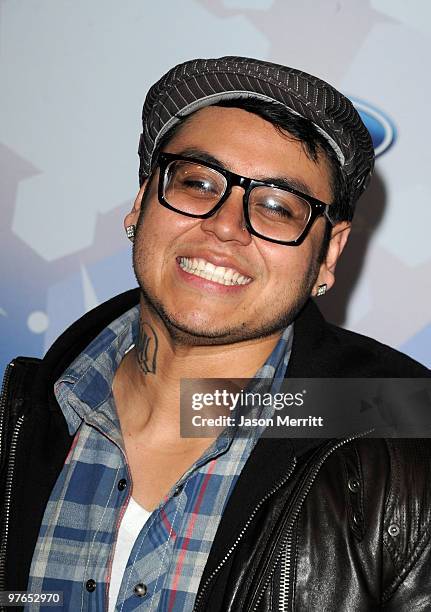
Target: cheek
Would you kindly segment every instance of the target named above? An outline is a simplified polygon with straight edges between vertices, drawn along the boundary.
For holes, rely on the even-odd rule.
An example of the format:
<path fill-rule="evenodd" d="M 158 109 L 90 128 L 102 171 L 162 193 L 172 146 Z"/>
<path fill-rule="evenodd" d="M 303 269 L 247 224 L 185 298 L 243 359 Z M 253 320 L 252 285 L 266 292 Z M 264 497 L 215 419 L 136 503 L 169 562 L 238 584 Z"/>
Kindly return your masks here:
<path fill-rule="evenodd" d="M 267 278 L 274 284 L 281 283 L 292 286 L 301 283 L 308 273 L 313 264 L 313 251 L 310 242 L 306 241 L 297 247 L 278 245 L 270 245 L 261 249 L 261 255 L 266 263 Z"/>
<path fill-rule="evenodd" d="M 145 259 L 150 255 L 153 261 L 169 261 L 174 257 L 179 244 L 182 240 L 186 241 L 188 236 L 188 232 L 194 229 L 199 223 L 198 220 L 189 218 L 169 210 L 162 206 L 157 200 L 149 197 L 146 201 L 139 218 L 138 225 L 137 234 L 135 242 L 141 258 Z"/>
<path fill-rule="evenodd" d="M 152 189 L 143 202 L 138 224 L 138 233 L 137 237 L 143 249 L 152 244 L 159 244 L 162 238 L 169 230 L 172 225 L 166 217 L 167 210 L 162 207 L 152 196 Z"/>

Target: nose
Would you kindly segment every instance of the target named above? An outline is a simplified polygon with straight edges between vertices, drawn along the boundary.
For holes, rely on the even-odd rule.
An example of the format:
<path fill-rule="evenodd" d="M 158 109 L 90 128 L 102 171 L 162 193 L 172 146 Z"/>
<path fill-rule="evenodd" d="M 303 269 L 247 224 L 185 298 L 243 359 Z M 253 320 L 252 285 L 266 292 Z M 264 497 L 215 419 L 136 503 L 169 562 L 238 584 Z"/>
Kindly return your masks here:
<path fill-rule="evenodd" d="M 243 245 L 247 245 L 251 242 L 252 238 L 245 225 L 243 206 L 244 189 L 240 187 L 233 187 L 231 192 L 221 207 L 215 214 L 208 218 L 202 220 L 201 225 L 202 230 L 214 234 L 221 242 L 232 241 L 236 241 Z"/>

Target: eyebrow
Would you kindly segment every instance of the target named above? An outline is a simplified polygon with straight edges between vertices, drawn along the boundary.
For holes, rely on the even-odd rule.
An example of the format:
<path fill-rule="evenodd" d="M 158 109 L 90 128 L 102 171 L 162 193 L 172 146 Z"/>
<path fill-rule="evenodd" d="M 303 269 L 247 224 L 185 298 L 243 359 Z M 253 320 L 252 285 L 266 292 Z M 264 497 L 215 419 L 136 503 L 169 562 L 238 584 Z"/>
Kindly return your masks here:
<path fill-rule="evenodd" d="M 271 183 L 276 183 L 278 186 L 288 188 L 286 189 L 292 188 L 296 190 L 312 197 L 316 197 L 312 192 L 309 186 L 301 180 L 297 178 L 285 176 L 270 177 L 264 176 L 260 176 L 258 177 L 244 177 L 256 180 Z M 177 153 L 180 155 L 189 156 L 200 161 L 215 165 L 225 170 L 231 171 L 235 174 L 229 167 L 220 160 L 203 150 L 192 147 L 188 147 Z"/>

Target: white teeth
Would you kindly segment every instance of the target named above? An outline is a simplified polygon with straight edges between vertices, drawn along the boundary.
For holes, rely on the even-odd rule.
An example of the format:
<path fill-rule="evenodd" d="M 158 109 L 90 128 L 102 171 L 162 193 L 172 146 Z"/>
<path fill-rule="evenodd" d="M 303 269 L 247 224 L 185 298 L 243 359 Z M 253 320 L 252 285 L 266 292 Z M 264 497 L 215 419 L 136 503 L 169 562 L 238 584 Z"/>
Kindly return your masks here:
<path fill-rule="evenodd" d="M 215 265 L 201 258 L 192 258 L 180 257 L 179 264 L 182 269 L 191 274 L 225 285 L 244 285 L 249 283 L 252 279 L 243 275 L 233 269 Z"/>
<path fill-rule="evenodd" d="M 233 274 L 233 270 L 229 268 L 227 268 L 224 274 L 224 280 L 227 281 L 231 281 L 234 273 Z"/>

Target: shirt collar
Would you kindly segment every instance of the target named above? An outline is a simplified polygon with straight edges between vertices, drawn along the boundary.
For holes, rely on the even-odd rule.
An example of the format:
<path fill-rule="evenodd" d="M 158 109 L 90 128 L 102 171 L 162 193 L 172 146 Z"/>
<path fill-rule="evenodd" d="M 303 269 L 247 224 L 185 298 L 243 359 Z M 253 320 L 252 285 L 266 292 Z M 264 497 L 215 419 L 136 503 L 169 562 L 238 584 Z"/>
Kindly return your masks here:
<path fill-rule="evenodd" d="M 56 397 L 65 417 L 71 435 L 75 434 L 80 424 L 84 421 L 102 428 L 106 434 L 111 434 L 115 438 L 121 438 L 119 422 L 113 401 L 106 401 L 112 398 L 112 382 L 116 371 L 125 354 L 132 348 L 138 337 L 139 329 L 139 304 L 124 313 L 104 329 L 78 356 L 55 383 L 54 390 Z"/>

